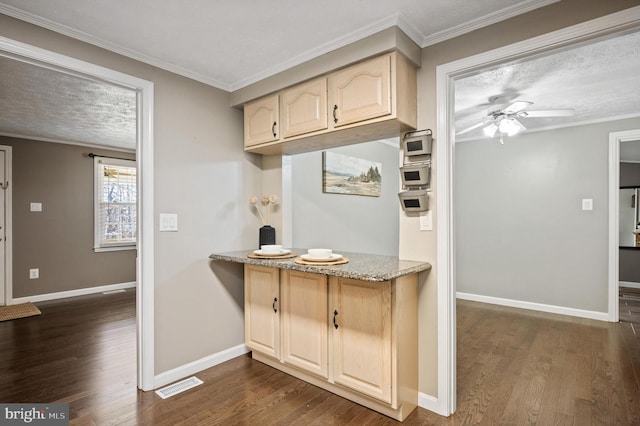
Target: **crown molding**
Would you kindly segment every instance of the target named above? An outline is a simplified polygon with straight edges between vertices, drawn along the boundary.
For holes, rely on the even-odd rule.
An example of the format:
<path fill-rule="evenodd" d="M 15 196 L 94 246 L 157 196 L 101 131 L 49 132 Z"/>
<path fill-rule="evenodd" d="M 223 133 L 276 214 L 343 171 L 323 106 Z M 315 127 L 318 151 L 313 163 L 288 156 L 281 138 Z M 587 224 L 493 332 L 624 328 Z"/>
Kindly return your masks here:
<path fill-rule="evenodd" d="M 5 137 L 18 139 L 22 139 L 40 142 L 44 142 L 80 146 L 98 149 L 104 149 L 114 151 L 131 153 L 135 153 L 137 149 L 114 144 L 104 144 L 88 143 L 80 141 L 57 139 L 58 138 L 45 137 L 30 135 L 25 135 L 17 133 L 4 132 L 0 132 L 0 136 Z"/>
<path fill-rule="evenodd" d="M 628 114 L 624 114 L 603 118 L 583 120 L 579 121 L 553 125 L 536 128 L 527 129 L 518 134 L 528 134 L 546 131 L 556 130 L 575 127 L 598 124 L 640 117 L 640 113 L 630 113 Z M 457 143 L 489 139 L 494 139 L 479 135 L 474 137 L 456 138 L 455 142 Z"/>
<path fill-rule="evenodd" d="M 400 23 L 407 28 L 411 28 L 401 16 L 400 14 L 396 13 L 357 30 L 318 46 L 299 55 L 293 57 L 275 66 L 231 84 L 231 91 L 235 91 L 294 67 L 302 64 L 323 55 L 382 31 L 392 27 L 397 26 L 406 33 L 408 32 L 398 25 Z M 407 34 L 417 45 L 422 38 L 414 29 L 413 37 L 409 34 Z"/>
<path fill-rule="evenodd" d="M 422 48 L 442 42 L 490 25 L 500 22 L 525 13 L 560 1 L 561 0 L 525 0 L 525 1 L 477 18 L 460 25 L 456 26 L 440 31 L 428 36 L 424 37 L 419 44 Z"/>
<path fill-rule="evenodd" d="M 421 48 L 441 42 L 446 40 L 556 2 L 561 0 L 525 0 L 520 3 L 475 19 L 467 23 L 460 25 L 426 36 L 412 24 L 404 15 L 397 13 L 316 47 L 267 69 L 235 82 L 229 83 L 218 80 L 174 64 L 107 41 L 89 34 L 21 10 L 12 6 L 0 4 L 0 13 L 64 35 L 121 55 L 229 92 L 233 92 L 345 46 L 389 28 L 396 26 Z"/>
<path fill-rule="evenodd" d="M 0 13 L 64 35 L 72 38 L 104 49 L 147 64 L 203 83 L 226 91 L 230 91 L 230 85 L 163 60 L 158 59 L 104 40 L 86 33 L 67 26 L 32 14 L 10 6 L 0 3 Z"/>

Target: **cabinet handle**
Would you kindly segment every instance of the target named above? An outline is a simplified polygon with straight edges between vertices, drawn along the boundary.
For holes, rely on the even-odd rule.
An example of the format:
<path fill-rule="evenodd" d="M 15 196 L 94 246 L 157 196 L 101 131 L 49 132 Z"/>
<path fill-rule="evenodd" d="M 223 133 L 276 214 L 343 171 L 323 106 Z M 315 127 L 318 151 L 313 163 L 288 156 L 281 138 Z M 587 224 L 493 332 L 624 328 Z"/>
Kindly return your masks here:
<path fill-rule="evenodd" d="M 274 297 L 274 301 L 273 302 L 272 307 L 274 311 L 274 313 L 277 313 L 276 302 L 277 304 L 277 297 Z"/>
<path fill-rule="evenodd" d="M 273 125 L 272 126 L 272 131 L 273 137 L 276 137 L 277 135 L 275 129 L 275 128 L 277 124 L 278 123 L 274 121 Z"/>
<path fill-rule="evenodd" d="M 334 310 L 333 323 L 336 330 L 337 328 L 338 330 L 339 326 L 336 321 L 336 318 L 338 314 L 337 310 Z"/>
<path fill-rule="evenodd" d="M 338 111 L 338 106 L 336 105 L 334 105 L 333 112 L 333 118 L 335 124 L 336 122 L 337 124 L 338 120 L 336 113 L 337 109 Z"/>

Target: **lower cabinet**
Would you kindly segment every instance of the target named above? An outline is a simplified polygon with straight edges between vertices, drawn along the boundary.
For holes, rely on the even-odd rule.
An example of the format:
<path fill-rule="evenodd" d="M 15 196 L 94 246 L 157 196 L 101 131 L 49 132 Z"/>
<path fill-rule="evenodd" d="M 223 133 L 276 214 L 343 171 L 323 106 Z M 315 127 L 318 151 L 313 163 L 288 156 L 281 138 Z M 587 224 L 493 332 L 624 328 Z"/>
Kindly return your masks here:
<path fill-rule="evenodd" d="M 417 405 L 418 370 L 417 365 L 417 273 L 384 282 L 374 282 L 245 264 L 245 343 L 252 351 L 253 358 L 351 400 L 399 420 L 404 420 Z"/>
<path fill-rule="evenodd" d="M 276 358 L 280 357 L 280 316 L 279 311 L 280 299 L 280 269 L 251 265 L 245 265 L 245 343 L 249 348 Z"/>

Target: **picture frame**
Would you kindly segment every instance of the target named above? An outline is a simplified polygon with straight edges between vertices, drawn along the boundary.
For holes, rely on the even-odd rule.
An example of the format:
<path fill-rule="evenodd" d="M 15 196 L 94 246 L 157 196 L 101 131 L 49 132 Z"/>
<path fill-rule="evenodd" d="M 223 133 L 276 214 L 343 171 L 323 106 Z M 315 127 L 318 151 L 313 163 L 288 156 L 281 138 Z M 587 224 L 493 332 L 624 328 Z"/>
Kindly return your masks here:
<path fill-rule="evenodd" d="M 330 151 L 323 151 L 323 193 L 380 197 L 382 193 L 382 163 L 346 155 Z"/>

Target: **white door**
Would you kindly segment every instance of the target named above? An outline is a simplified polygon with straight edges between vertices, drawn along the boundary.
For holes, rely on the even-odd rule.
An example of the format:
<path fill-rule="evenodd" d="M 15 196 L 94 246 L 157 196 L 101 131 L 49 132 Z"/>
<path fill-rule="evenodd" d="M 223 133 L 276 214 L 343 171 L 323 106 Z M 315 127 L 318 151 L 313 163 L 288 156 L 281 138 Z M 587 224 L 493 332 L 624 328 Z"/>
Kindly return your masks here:
<path fill-rule="evenodd" d="M 0 218 L 0 305 L 6 305 L 6 296 L 5 292 L 6 284 L 6 217 L 6 212 L 7 176 L 7 164 L 6 164 L 8 157 L 5 147 L 0 147 Z"/>

